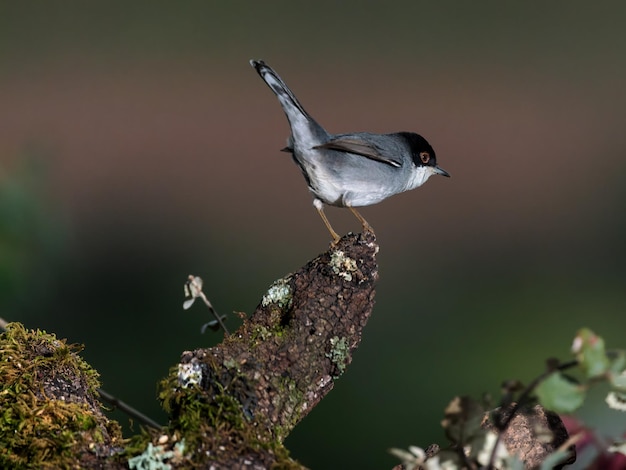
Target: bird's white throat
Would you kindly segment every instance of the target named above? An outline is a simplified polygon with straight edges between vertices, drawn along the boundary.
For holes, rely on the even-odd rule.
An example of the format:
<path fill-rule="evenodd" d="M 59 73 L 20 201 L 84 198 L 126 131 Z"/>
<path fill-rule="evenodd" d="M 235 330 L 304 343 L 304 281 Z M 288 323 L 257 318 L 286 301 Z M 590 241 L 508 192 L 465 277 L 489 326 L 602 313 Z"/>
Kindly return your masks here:
<path fill-rule="evenodd" d="M 429 177 L 435 174 L 435 168 L 430 166 L 421 166 L 415 168 L 412 172 L 407 185 L 407 191 L 418 187 L 422 185 L 427 181 Z"/>

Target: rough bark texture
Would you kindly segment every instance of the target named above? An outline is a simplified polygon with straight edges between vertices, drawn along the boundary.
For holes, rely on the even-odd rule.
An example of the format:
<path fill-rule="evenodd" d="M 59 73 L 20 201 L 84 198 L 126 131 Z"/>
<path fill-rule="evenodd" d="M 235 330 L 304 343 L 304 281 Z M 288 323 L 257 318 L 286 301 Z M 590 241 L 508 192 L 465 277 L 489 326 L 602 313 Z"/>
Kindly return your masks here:
<path fill-rule="evenodd" d="M 378 276 L 375 256 L 378 250 L 373 233 L 342 237 L 337 245 L 308 263 L 298 271 L 277 281 L 271 286 L 250 318 L 237 330 L 216 347 L 183 353 L 176 378 L 166 383 L 162 395 L 165 406 L 172 414 L 171 431 L 183 433 L 182 423 L 189 420 L 185 407 L 177 404 L 186 403 L 187 385 L 189 378 L 200 386 L 194 389 L 194 401 L 205 404 L 209 415 L 215 412 L 215 404 L 224 402 L 225 397 L 233 399 L 245 418 L 242 423 L 226 422 L 228 431 L 221 436 L 202 426 L 198 430 L 203 437 L 196 439 L 196 455 L 210 453 L 210 458 L 199 464 L 219 468 L 267 468 L 273 465 L 298 465 L 290 460 L 279 462 L 283 440 L 300 420 L 333 388 L 334 380 L 342 374 L 351 361 L 353 351 L 360 343 L 362 331 L 371 313 L 374 302 L 374 285 Z M 250 428 L 259 440 L 252 446 L 248 445 Z M 269 448 L 269 453 L 260 452 L 260 448 Z M 220 416 L 219 425 L 224 426 L 224 420 Z"/>
<path fill-rule="evenodd" d="M 545 459 L 565 443 L 569 437 L 568 433 L 558 414 L 545 409 L 540 405 L 536 405 L 531 408 L 523 408 L 517 412 L 503 433 L 502 440 L 509 454 L 516 455 L 522 460 L 526 468 L 530 469 L 539 468 Z M 567 461 L 554 468 L 559 469 L 574 462 L 576 458 L 575 448 L 573 445 L 568 448 L 570 456 Z M 483 428 L 499 433 L 496 427 L 490 420 L 487 414 L 482 423 Z M 500 419 L 505 419 L 510 412 L 499 408 L 493 411 L 503 414 Z"/>
<path fill-rule="evenodd" d="M 97 374 L 76 354 L 77 350 L 45 332 L 27 331 L 19 324 L 10 324 L 0 338 L 0 398 L 3 412 L 0 417 L 0 468 L 129 468 L 186 468 L 229 469 L 302 468 L 288 454 L 281 443 L 297 423 L 333 388 L 334 380 L 343 373 L 361 339 L 362 331 L 372 311 L 377 270 L 375 256 L 378 250 L 373 234 L 346 235 L 331 249 L 271 286 L 256 310 L 238 330 L 216 347 L 183 353 L 180 362 L 163 382 L 160 397 L 164 407 L 170 414 L 170 425 L 161 431 L 142 434 L 125 443 L 121 439 L 119 426 L 101 413 L 97 391 Z M 127 454 L 120 454 L 125 444 Z"/>
<path fill-rule="evenodd" d="M 515 455 L 527 470 L 539 468 L 558 450 L 564 450 L 565 454 L 553 468 L 560 469 L 576 460 L 575 446 L 570 444 L 568 433 L 560 417 L 555 413 L 547 410 L 538 404 L 519 406 L 515 403 L 489 410 L 486 407 L 488 402 L 475 400 L 467 396 L 456 396 L 445 409 L 445 416 L 441 424 L 450 443 L 443 448 L 434 443 L 424 451 L 414 450 L 410 452 L 394 449 L 393 453 L 405 462 L 392 468 L 395 470 L 425 470 L 430 465 L 434 468 L 477 469 L 488 468 L 494 470 L 511 466 L 501 460 Z M 497 441 L 499 450 L 494 455 L 493 450 Z"/>
<path fill-rule="evenodd" d="M 374 286 L 377 276 L 377 266 L 374 258 L 377 248 L 371 235 L 365 238 L 356 235 L 342 239 L 337 248 L 323 254 L 295 273 L 275 283 L 271 289 L 285 289 L 283 298 L 271 300 L 266 296 L 248 321 L 220 345 L 213 348 L 184 354 L 181 364 L 209 354 L 217 363 L 235 363 L 239 372 L 254 384 L 253 399 L 241 404 L 252 415 L 257 415 L 267 419 L 273 434 L 281 440 L 333 387 L 335 378 L 340 376 L 352 359 L 352 351 L 360 344 L 362 331 L 371 313 L 374 302 Z M 289 392 L 285 393 L 285 384 L 289 384 Z"/>

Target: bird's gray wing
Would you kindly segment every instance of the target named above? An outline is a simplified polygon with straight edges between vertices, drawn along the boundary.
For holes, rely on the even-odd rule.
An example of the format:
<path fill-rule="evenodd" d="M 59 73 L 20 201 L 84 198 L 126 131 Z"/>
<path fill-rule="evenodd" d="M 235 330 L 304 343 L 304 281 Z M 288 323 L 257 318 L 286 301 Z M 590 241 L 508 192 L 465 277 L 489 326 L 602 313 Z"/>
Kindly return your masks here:
<path fill-rule="evenodd" d="M 378 147 L 371 143 L 364 140 L 352 137 L 338 137 L 320 145 L 313 147 L 317 149 L 329 149 L 359 155 L 398 168 L 402 166 L 402 162 L 383 154 Z"/>

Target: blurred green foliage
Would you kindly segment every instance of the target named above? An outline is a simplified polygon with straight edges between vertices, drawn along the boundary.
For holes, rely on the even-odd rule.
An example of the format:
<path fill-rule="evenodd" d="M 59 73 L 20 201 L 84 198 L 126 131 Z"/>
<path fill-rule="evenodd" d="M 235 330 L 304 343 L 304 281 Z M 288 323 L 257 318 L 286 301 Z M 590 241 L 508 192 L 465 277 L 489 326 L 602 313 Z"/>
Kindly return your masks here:
<path fill-rule="evenodd" d="M 61 212 L 54 203 L 48 190 L 49 184 L 47 168 L 42 158 L 33 153 L 14 158 L 12 167 L 0 167 L 0 309 L 10 322 L 17 316 L 17 312 L 30 304 L 42 308 L 42 297 L 62 260 L 67 241 L 66 228 Z"/>

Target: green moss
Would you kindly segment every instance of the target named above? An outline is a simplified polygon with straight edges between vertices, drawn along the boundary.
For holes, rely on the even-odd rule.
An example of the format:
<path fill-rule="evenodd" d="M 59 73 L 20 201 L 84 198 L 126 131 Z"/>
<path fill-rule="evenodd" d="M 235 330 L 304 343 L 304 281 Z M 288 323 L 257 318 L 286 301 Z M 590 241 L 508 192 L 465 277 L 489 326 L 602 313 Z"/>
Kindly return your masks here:
<path fill-rule="evenodd" d="M 205 376 L 202 381 L 204 388 L 196 385 L 185 388 L 179 385 L 177 368 L 172 368 L 168 377 L 162 381 L 159 397 L 165 410 L 169 413 L 171 418 L 168 433 L 176 439 L 180 436 L 185 436 L 189 459 L 185 464 L 190 465 L 203 465 L 212 461 L 228 461 L 242 455 L 253 455 L 268 451 L 274 455 L 275 461 L 273 468 L 297 469 L 302 467 L 290 458 L 289 454 L 280 441 L 272 435 L 266 423 L 259 422 L 245 405 L 246 401 L 254 400 L 253 388 L 239 372 L 236 367 L 225 368 L 214 364 L 203 368 Z"/>
<path fill-rule="evenodd" d="M 304 393 L 298 388 L 296 382 L 292 379 L 288 377 L 280 377 L 277 388 L 279 391 L 276 396 L 285 397 L 283 405 L 286 408 L 294 410 L 286 415 L 290 416 L 289 422 L 282 426 L 274 426 L 274 434 L 281 443 L 301 419 L 303 409 L 303 405 L 305 401 Z"/>
<path fill-rule="evenodd" d="M 115 439 L 121 439 L 121 433 L 116 423 L 110 423 L 101 415 L 95 415 L 87 404 L 72 402 L 72 392 L 82 395 L 95 394 L 98 386 L 98 374 L 75 353 L 81 350 L 82 346 L 70 345 L 43 331 L 27 331 L 21 324 L 11 323 L 0 337 L 0 468 L 62 468 L 77 467 L 78 459 L 73 449 L 75 445 L 95 446 L 103 441 L 102 426 Z M 54 379 L 53 386 L 64 399 L 52 399 L 46 395 L 44 381 Z"/>
<path fill-rule="evenodd" d="M 266 328 L 265 326 L 261 325 L 255 325 L 253 330 L 250 336 L 250 344 L 252 348 L 257 346 L 258 344 L 266 341 L 272 337 L 274 333 Z"/>
<path fill-rule="evenodd" d="M 126 440 L 124 450 L 122 456 L 127 459 L 131 458 L 144 452 L 147 448 L 148 444 L 153 441 L 157 442 L 158 438 L 161 433 L 153 429 L 141 428 L 141 432 L 133 436 Z"/>

